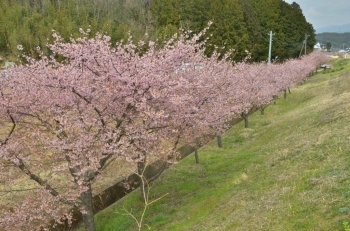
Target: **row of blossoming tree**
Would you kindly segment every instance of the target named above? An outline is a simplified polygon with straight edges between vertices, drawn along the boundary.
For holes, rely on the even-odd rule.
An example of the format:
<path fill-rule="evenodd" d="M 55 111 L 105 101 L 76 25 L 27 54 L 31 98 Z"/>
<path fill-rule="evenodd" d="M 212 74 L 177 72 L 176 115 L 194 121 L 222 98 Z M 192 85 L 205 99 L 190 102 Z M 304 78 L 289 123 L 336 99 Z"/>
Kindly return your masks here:
<path fill-rule="evenodd" d="M 180 142 L 195 145 L 206 134 L 221 135 L 226 129 L 224 124 L 235 116 L 247 117 L 252 109 L 262 109 L 290 87 L 305 80 L 309 74 L 319 65 L 327 61 L 326 56 L 316 52 L 308 56 L 278 64 L 255 63 L 251 64 L 244 62 L 232 64 L 225 56 L 215 53 L 209 58 L 204 55 L 205 42 L 198 41 L 206 35 L 204 31 L 194 36 L 184 35 L 175 36 L 160 48 L 153 42 L 135 44 L 130 40 L 126 42 L 112 45 L 109 37 L 99 34 L 92 38 L 86 33 L 82 31 L 82 37 L 66 42 L 58 35 L 54 33 L 55 42 L 48 45 L 53 54 L 48 57 L 42 56 L 38 61 L 27 56 L 25 64 L 9 69 L 5 78 L 0 79 L 0 181 L 2 185 L 20 184 L 21 174 L 39 186 L 27 192 L 24 198 L 18 198 L 15 204 L 2 205 L 0 216 L 0 230 L 38 230 L 47 228 L 48 221 L 53 219 L 58 223 L 71 219 L 71 207 L 82 212 L 84 228 L 89 231 L 95 230 L 91 184 L 102 179 L 105 167 L 117 159 L 133 163 L 144 163 L 148 159 L 163 159 L 174 153 Z M 53 179 L 61 179 L 66 187 L 59 187 Z M 7 174 L 10 168 L 15 174 Z M 56 177 L 46 178 L 53 173 Z"/>

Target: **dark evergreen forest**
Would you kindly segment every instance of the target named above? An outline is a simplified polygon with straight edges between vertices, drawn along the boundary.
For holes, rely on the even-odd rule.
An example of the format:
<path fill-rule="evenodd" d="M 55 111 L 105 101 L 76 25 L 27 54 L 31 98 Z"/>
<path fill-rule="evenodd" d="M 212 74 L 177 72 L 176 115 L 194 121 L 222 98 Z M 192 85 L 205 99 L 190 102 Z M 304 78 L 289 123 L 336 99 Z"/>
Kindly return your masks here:
<path fill-rule="evenodd" d="M 267 59 L 269 42 L 269 32 L 273 31 L 272 57 L 276 57 L 280 60 L 299 56 L 306 35 L 309 35 L 307 42 L 307 51 L 311 52 L 315 41 L 315 33 L 312 25 L 307 22 L 300 7 L 297 3 L 288 4 L 282 0 L 179 0 L 0 0 L 0 56 L 11 61 L 15 60 L 20 51 L 16 48 L 19 44 L 23 46 L 24 50 L 27 54 L 36 55 L 36 47 L 40 46 L 45 53 L 49 52 L 46 47 L 47 42 L 52 40 L 52 29 L 67 39 L 80 36 L 79 28 L 90 31 L 91 36 L 98 32 L 111 36 L 113 43 L 122 40 L 126 41 L 130 35 L 136 40 L 158 40 L 159 44 L 165 39 L 178 32 L 180 28 L 193 31 L 195 33 L 205 28 L 209 20 L 214 20 L 206 36 L 210 37 L 208 41 L 207 54 L 211 54 L 216 47 L 221 53 L 234 49 L 233 60 L 239 60 L 246 56 L 246 51 L 250 52 L 252 61 L 263 61 Z"/>

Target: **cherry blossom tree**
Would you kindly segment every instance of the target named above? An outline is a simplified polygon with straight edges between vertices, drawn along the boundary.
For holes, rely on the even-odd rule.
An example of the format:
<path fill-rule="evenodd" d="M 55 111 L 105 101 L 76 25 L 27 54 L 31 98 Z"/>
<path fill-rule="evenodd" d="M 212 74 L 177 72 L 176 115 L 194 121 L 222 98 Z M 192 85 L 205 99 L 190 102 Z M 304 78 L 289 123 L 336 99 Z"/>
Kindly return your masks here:
<path fill-rule="evenodd" d="M 236 107 L 238 106 L 236 114 L 240 114 L 245 122 L 245 127 L 248 127 L 248 118 L 250 114 L 259 109 L 263 115 L 265 107 L 275 99 L 275 97 L 283 92 L 286 99 L 286 92 L 293 86 L 304 81 L 308 78 L 315 68 L 328 61 L 329 57 L 320 52 L 314 52 L 307 56 L 304 56 L 300 59 L 292 59 L 282 63 L 276 63 L 268 65 L 265 63 L 255 63 L 251 64 L 244 62 L 236 63 L 233 68 L 237 71 L 232 71 L 236 84 L 234 95 L 230 96 L 230 97 L 235 99 Z M 237 77 L 241 79 L 241 81 L 237 81 Z"/>
<path fill-rule="evenodd" d="M 70 218 L 66 208 L 74 207 L 81 212 L 86 230 L 95 230 L 93 217 L 92 194 L 91 184 L 98 180 L 104 168 L 115 159 L 124 159 L 130 162 L 143 162 L 146 154 L 158 159 L 166 155 L 161 151 L 163 139 L 175 144 L 178 123 L 184 121 L 179 112 L 191 121 L 191 115 L 187 116 L 181 110 L 188 98 L 188 94 L 180 95 L 191 87 L 190 80 L 176 74 L 176 69 L 180 67 L 184 59 L 198 48 L 194 46 L 198 36 L 187 43 L 186 38 L 172 39 L 160 50 L 156 50 L 154 43 L 134 45 L 131 40 L 125 44 L 119 43 L 115 48 L 110 44 L 108 36 L 98 35 L 90 40 L 87 36 L 66 43 L 55 33 L 55 43 L 48 45 L 54 54 L 50 57 L 41 56 L 40 61 L 26 57 L 28 63 L 9 70 L 7 79 L 1 79 L 1 108 L 0 115 L 2 127 L 0 153 L 1 160 L 0 170 L 6 171 L 5 163 L 14 166 L 18 171 L 37 183 L 40 187 L 34 191 L 35 195 L 12 207 L 2 213 L 0 226 L 6 229 L 34 229 L 39 227 L 51 217 L 60 223 L 62 216 Z M 56 184 L 45 179 L 45 172 L 51 172 L 66 179 L 65 190 L 58 190 Z M 147 45 L 149 49 L 143 54 L 139 55 L 138 48 Z M 51 167 L 46 164 L 45 159 L 56 164 Z M 40 194 L 40 201 L 33 198 Z"/>
<path fill-rule="evenodd" d="M 279 87 L 284 93 L 285 99 L 286 97 L 287 88 L 290 93 L 290 87 L 291 87 L 297 84 L 305 82 L 310 75 L 312 75 L 313 71 L 319 67 L 320 65 L 325 63 L 330 60 L 330 57 L 326 56 L 324 53 L 316 51 L 306 56 L 302 56 L 301 59 L 290 59 L 274 68 L 279 69 L 279 70 L 275 72 L 281 73 L 275 77 Z"/>

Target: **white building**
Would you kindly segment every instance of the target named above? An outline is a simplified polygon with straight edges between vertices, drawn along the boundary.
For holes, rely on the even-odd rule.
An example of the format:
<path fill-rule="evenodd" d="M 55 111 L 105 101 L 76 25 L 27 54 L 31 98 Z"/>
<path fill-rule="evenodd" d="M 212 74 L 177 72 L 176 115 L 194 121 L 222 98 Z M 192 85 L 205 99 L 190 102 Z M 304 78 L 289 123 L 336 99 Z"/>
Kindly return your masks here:
<path fill-rule="evenodd" d="M 322 50 L 321 45 L 318 41 L 314 46 L 314 49 L 317 50 Z"/>

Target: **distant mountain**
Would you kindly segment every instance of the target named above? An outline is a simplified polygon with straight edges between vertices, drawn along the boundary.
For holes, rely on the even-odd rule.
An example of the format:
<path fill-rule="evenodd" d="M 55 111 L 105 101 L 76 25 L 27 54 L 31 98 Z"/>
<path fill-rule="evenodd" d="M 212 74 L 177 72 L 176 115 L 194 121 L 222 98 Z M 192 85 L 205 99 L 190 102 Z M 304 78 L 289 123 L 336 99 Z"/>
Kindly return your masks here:
<path fill-rule="evenodd" d="M 316 34 L 316 40 L 321 44 L 325 44 L 328 42 L 330 42 L 332 44 L 333 50 L 342 50 L 349 49 L 350 47 L 350 32 L 345 33 L 325 32 L 326 33 L 322 33 Z"/>
<path fill-rule="evenodd" d="M 329 32 L 338 33 L 343 33 L 350 32 L 350 24 L 346 24 L 344 25 L 338 25 L 330 26 L 319 28 L 316 29 L 316 34 Z"/>

